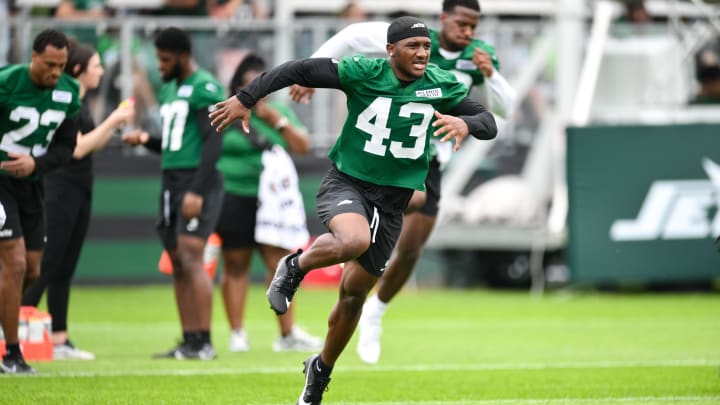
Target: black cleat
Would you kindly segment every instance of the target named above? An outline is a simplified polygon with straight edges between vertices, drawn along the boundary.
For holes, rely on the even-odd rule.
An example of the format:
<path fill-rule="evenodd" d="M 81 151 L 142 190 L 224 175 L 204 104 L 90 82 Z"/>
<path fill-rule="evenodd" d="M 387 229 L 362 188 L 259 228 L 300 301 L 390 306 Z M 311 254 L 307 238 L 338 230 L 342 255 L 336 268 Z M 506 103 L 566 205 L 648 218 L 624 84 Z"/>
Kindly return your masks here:
<path fill-rule="evenodd" d="M 0 362 L 0 372 L 8 374 L 26 374 L 33 375 L 37 374 L 36 370 L 27 364 L 21 354 L 7 354 L 2 358 L 2 362 Z"/>
<path fill-rule="evenodd" d="M 303 372 L 306 376 L 304 388 L 296 404 L 297 405 L 317 405 L 321 404 L 324 392 L 328 391 L 328 385 L 331 379 L 332 378 L 319 375 L 316 364 L 319 357 L 319 354 L 314 354 L 304 361 L 304 368 Z"/>
<path fill-rule="evenodd" d="M 271 308 L 279 315 L 285 314 L 305 274 L 297 268 L 297 257 L 302 253 L 302 249 L 296 252 L 288 255 L 280 259 L 273 278 L 266 292 Z M 289 264 L 294 260 L 294 265 Z"/>

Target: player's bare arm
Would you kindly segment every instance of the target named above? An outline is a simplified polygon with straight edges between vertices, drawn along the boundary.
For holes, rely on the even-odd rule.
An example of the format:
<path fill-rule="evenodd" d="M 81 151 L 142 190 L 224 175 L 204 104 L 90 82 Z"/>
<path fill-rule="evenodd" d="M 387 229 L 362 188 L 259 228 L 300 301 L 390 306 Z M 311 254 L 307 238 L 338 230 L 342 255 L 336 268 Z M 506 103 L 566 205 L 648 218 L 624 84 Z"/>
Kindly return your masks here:
<path fill-rule="evenodd" d="M 436 112 L 437 121 L 433 123 L 434 128 L 439 128 L 435 132 L 436 136 L 444 135 L 442 139 L 443 142 L 455 138 L 454 152 L 458 150 L 463 140 L 469 135 L 481 140 L 489 140 L 495 138 L 497 134 L 497 125 L 493 115 L 483 105 L 468 97 L 466 97 L 445 115 Z"/>
<path fill-rule="evenodd" d="M 292 85 L 289 90 L 289 94 L 291 98 L 294 102 L 300 103 L 309 104 L 312 97 L 314 95 L 315 89 L 298 85 Z"/>
<path fill-rule="evenodd" d="M 489 54 L 478 48 L 476 48 L 473 57 L 473 62 L 477 67 L 481 71 L 485 77 L 492 77 L 494 70 L 494 66 L 491 58 Z"/>
<path fill-rule="evenodd" d="M 216 128 L 216 132 L 221 132 L 233 122 L 237 120 L 241 120 L 243 129 L 246 133 L 249 133 L 249 129 L 250 109 L 246 107 L 240 102 L 236 96 L 231 96 L 231 97 L 215 105 L 215 110 L 209 114 L 211 120 L 211 125 Z"/>
<path fill-rule="evenodd" d="M 35 169 L 35 161 L 33 156 L 14 153 L 8 153 L 8 156 L 11 160 L 0 162 L 0 167 L 9 174 L 16 177 L 25 177 L 34 173 Z"/>
<path fill-rule="evenodd" d="M 436 111 L 434 114 L 437 119 L 432 125 L 433 127 L 437 128 L 433 134 L 435 136 L 442 136 L 441 141 L 444 142 L 454 139 L 455 140 L 454 144 L 453 151 L 458 151 L 463 141 L 469 134 L 469 130 L 467 124 L 462 119 L 449 115 L 444 115 Z"/>

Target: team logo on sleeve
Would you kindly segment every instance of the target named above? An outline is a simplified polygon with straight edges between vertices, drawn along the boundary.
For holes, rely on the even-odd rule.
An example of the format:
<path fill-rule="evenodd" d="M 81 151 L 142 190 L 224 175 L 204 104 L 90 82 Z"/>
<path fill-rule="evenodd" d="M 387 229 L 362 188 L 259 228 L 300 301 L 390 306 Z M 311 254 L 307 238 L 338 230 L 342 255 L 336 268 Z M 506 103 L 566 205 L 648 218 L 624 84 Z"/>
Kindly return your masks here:
<path fill-rule="evenodd" d="M 205 85 L 205 89 L 210 92 L 216 92 L 217 90 L 217 86 L 213 83 L 209 82 Z"/>
<path fill-rule="evenodd" d="M 53 90 L 52 95 L 52 101 L 67 104 L 71 103 L 72 99 L 72 95 L 70 92 L 61 90 Z"/>
<path fill-rule="evenodd" d="M 472 62 L 472 60 L 459 59 L 456 63 L 455 69 L 462 70 L 469 70 L 471 71 L 478 70 L 477 66 Z"/>
<path fill-rule="evenodd" d="M 416 97 L 431 98 L 438 98 L 442 97 L 442 90 L 439 88 L 435 88 L 433 89 L 418 90 L 414 93 Z"/>
<path fill-rule="evenodd" d="M 191 85 L 183 85 L 178 89 L 177 94 L 180 97 L 184 97 L 186 98 L 191 96 L 193 92 L 193 86 Z"/>

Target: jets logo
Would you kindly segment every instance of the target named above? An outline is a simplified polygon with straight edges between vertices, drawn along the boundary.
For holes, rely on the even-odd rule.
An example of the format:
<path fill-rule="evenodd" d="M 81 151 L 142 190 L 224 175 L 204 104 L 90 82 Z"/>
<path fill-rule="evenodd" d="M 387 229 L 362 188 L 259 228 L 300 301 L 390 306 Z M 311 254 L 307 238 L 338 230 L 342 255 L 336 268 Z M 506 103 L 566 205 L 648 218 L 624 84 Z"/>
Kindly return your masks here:
<path fill-rule="evenodd" d="M 612 241 L 643 241 L 661 239 L 666 240 L 689 239 L 701 239 L 720 234 L 720 218 L 718 214 L 720 206 L 720 165 L 705 157 L 701 163 L 710 180 L 659 180 L 652 183 L 640 208 L 637 217 L 632 219 L 619 219 L 613 222 L 609 232 Z"/>

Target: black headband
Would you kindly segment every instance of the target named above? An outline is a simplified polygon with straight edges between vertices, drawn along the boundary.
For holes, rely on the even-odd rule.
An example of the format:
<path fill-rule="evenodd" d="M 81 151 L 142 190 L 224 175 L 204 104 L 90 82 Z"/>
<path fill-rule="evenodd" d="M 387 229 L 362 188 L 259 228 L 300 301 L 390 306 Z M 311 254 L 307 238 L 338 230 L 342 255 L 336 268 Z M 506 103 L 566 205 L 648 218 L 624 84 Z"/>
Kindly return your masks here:
<path fill-rule="evenodd" d="M 401 40 L 413 37 L 430 37 L 428 28 L 424 22 L 417 18 L 408 16 L 404 16 L 394 20 L 387 29 L 387 42 L 391 44 L 395 43 Z"/>

